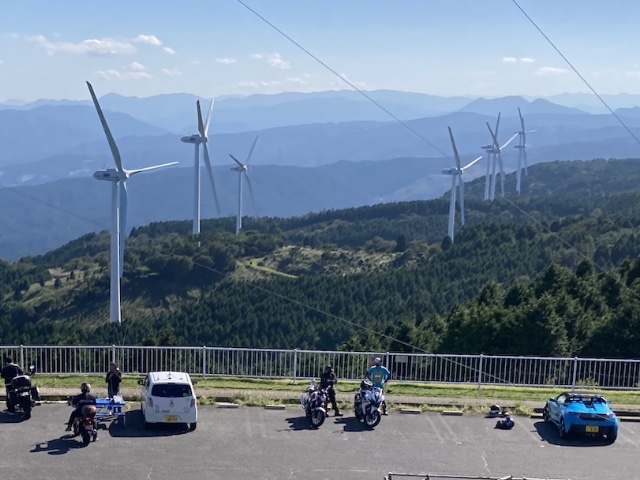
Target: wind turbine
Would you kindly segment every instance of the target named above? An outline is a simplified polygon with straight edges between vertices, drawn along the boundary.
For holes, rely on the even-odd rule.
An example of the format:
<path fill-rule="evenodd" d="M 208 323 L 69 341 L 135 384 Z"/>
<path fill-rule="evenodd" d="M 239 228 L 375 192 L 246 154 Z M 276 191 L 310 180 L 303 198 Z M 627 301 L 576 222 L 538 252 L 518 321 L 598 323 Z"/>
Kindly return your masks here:
<path fill-rule="evenodd" d="M 491 135 L 493 144 L 492 145 L 491 152 L 494 160 L 493 164 L 492 177 L 489 195 L 489 200 L 493 201 L 495 199 L 496 181 L 496 160 L 500 171 L 501 183 L 501 195 L 504 196 L 504 184 L 505 174 L 501 154 L 502 150 L 508 146 L 518 135 L 518 133 L 514 134 L 506 143 L 500 146 L 497 139 L 497 131 L 494 133 L 487 121 L 486 124 Z"/>
<path fill-rule="evenodd" d="M 521 129 L 516 134 L 519 138 L 519 144 L 513 147 L 518 149 L 518 166 L 516 174 L 516 191 L 518 195 L 520 195 L 521 185 L 521 180 L 522 168 L 523 164 L 524 164 L 525 175 L 527 175 L 528 171 L 526 148 L 526 133 L 532 133 L 538 130 L 525 130 L 524 121 L 521 112 L 520 108 L 518 106 L 518 111 L 520 119 Z"/>
<path fill-rule="evenodd" d="M 239 161 L 231 154 L 228 155 L 238 164 L 231 169 L 239 173 L 238 202 L 238 209 L 236 221 L 236 234 L 238 234 L 242 227 L 242 202 L 243 194 L 242 196 L 243 177 L 246 177 L 247 182 L 254 207 L 254 209 L 257 213 L 257 209 L 250 179 L 248 175 L 248 164 L 258 139 L 257 135 L 251 148 L 244 164 Z"/>
<path fill-rule="evenodd" d="M 195 102 L 197 106 L 198 134 L 181 137 L 181 142 L 194 144 L 195 148 L 194 163 L 194 214 L 192 232 L 195 235 L 200 233 L 200 161 L 199 157 L 200 147 L 202 143 L 204 161 L 212 188 L 217 211 L 220 214 L 220 210 L 209 155 L 207 144 L 210 119 L 214 101 L 211 101 L 207 115 L 206 120 L 203 125 L 200 101 Z"/>
<path fill-rule="evenodd" d="M 487 164 L 485 180 L 484 200 L 488 200 L 490 196 L 492 180 L 495 175 L 495 170 L 494 147 L 493 143 L 485 145 L 481 147 L 487 154 Z M 500 116 L 500 112 L 499 112 L 495 128 L 496 136 L 499 128 Z M 493 172 L 492 174 L 491 167 L 493 164 Z"/>
<path fill-rule="evenodd" d="M 110 264 L 110 321 L 120 323 L 121 319 L 120 296 L 120 281 L 123 271 L 124 249 L 124 241 L 126 234 L 126 223 L 128 194 L 127 193 L 126 182 L 129 177 L 138 173 L 176 164 L 179 162 L 174 162 L 133 170 L 127 170 L 123 168 L 119 151 L 107 123 L 92 86 L 89 82 L 86 82 L 101 123 L 107 138 L 116 168 L 111 168 L 95 172 L 93 178 L 112 182 L 112 218 Z"/>
<path fill-rule="evenodd" d="M 448 129 L 454 155 L 455 167 L 443 170 L 443 173 L 452 176 L 452 183 L 450 197 L 448 229 L 448 235 L 453 242 L 454 236 L 455 204 L 456 202 L 456 186 L 458 186 L 460 193 L 460 199 L 459 203 L 460 207 L 461 226 L 465 224 L 464 211 L 464 183 L 462 179 L 462 173 L 483 158 L 482 155 L 465 166 L 461 168 L 461 163 L 450 126 Z"/>

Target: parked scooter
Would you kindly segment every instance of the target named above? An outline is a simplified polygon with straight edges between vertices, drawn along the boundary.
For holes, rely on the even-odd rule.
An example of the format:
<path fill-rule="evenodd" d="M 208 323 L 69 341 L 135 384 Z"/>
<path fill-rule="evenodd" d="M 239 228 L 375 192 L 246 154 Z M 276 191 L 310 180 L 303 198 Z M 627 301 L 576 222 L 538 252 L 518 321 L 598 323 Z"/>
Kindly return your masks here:
<path fill-rule="evenodd" d="M 360 385 L 359 392 L 355 394 L 354 403 L 354 411 L 357 419 L 364 422 L 367 427 L 372 428 L 376 427 L 381 422 L 381 414 L 380 409 L 384 399 L 381 388 L 373 386 L 371 382 L 363 380 Z"/>
<path fill-rule="evenodd" d="M 326 391 L 318 386 L 314 379 L 309 385 L 306 391 L 301 398 L 301 406 L 305 409 L 305 413 L 310 422 L 312 428 L 318 428 L 323 424 L 327 415 L 326 406 L 327 395 Z"/>
<path fill-rule="evenodd" d="M 35 375 L 35 366 L 31 365 L 29 368 L 29 375 L 18 375 L 12 379 L 10 389 L 8 392 L 8 400 L 10 404 L 16 412 L 22 410 L 24 419 L 27 420 L 31 418 L 31 414 L 32 408 L 40 399 L 39 391 L 37 387 L 32 386 L 31 376 Z"/>

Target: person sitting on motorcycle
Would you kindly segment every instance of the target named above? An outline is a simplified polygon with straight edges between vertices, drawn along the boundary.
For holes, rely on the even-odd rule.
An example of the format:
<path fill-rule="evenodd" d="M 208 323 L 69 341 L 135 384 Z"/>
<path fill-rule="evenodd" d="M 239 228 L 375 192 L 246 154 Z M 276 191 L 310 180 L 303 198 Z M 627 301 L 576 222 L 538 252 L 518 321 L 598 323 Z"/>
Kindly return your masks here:
<path fill-rule="evenodd" d="M 17 376 L 25 374 L 18 364 L 14 363 L 12 358 L 7 356 L 5 359 L 5 364 L 0 372 L 0 376 L 4 379 L 6 395 L 6 400 L 7 410 L 11 413 L 15 413 L 15 405 L 10 404 L 9 397 L 9 392 L 12 391 L 11 382 Z"/>
<path fill-rule="evenodd" d="M 81 394 L 74 396 L 71 400 L 71 405 L 76 407 L 70 415 L 67 425 L 66 431 L 71 431 L 74 420 L 83 416 L 82 411 L 83 406 L 90 405 L 96 405 L 96 397 L 90 393 L 91 391 L 91 385 L 85 382 L 81 386 Z"/>
<path fill-rule="evenodd" d="M 366 378 L 372 382 L 373 386 L 383 389 L 386 384 L 391 378 L 391 374 L 389 370 L 385 367 L 381 365 L 381 360 L 378 356 L 374 360 L 374 365 L 369 368 L 366 373 Z M 383 401 L 382 406 L 382 415 L 387 415 L 386 408 L 386 403 L 387 402 Z"/>
<path fill-rule="evenodd" d="M 320 376 L 320 388 L 326 390 L 328 400 L 331 404 L 335 412 L 335 416 L 340 417 L 344 415 L 340 412 L 336 401 L 334 385 L 338 383 L 337 377 L 334 372 L 332 365 L 327 365 L 324 372 Z"/>

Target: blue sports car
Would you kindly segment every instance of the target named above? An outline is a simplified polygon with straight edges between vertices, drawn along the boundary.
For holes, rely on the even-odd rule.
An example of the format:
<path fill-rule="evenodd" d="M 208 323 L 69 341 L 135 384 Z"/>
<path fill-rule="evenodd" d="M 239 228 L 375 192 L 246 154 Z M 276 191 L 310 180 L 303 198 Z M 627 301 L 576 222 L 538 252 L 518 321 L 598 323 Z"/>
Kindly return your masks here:
<path fill-rule="evenodd" d="M 554 398 L 549 398 L 543 410 L 544 420 L 558 426 L 560 438 L 565 438 L 574 432 L 593 436 L 605 436 L 610 443 L 614 443 L 617 438 L 619 421 L 615 414 L 611 409 L 609 402 L 601 394 L 584 392 L 565 392 Z"/>

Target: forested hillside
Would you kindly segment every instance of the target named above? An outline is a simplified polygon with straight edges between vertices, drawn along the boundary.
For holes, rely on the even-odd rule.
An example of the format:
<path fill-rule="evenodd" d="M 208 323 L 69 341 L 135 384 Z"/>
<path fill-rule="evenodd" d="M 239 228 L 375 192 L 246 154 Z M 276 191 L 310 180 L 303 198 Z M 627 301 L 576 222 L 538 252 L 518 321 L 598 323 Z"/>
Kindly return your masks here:
<path fill-rule="evenodd" d="M 586 162 L 558 162 L 530 167 L 527 179 L 535 188 L 523 198 L 483 202 L 481 181 L 469 184 L 465 227 L 456 226 L 455 243 L 445 236 L 449 197 L 432 201 L 386 204 L 313 214 L 288 219 L 266 218 L 245 220 L 245 230 L 236 237 L 230 219 L 204 221 L 200 237 L 189 236 L 190 221 L 157 223 L 134 230 L 128 239 L 123 280 L 123 324 L 108 325 L 109 264 L 108 233 L 86 235 L 42 256 L 26 258 L 14 263 L 0 262 L 0 343 L 196 345 L 285 348 L 365 349 L 459 353 L 493 353 L 636 357 L 640 345 L 638 307 L 639 296 L 640 212 L 640 164 L 633 160 Z"/>

